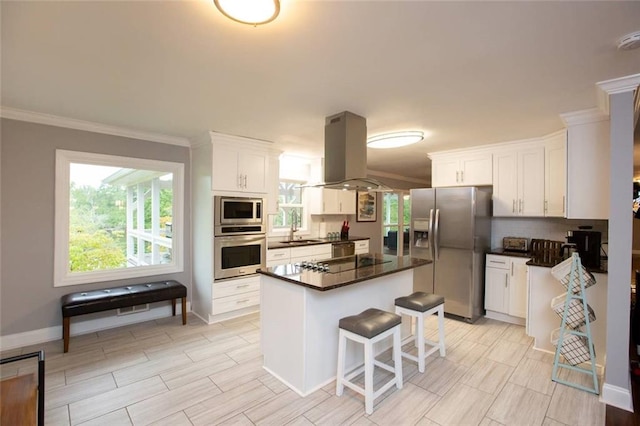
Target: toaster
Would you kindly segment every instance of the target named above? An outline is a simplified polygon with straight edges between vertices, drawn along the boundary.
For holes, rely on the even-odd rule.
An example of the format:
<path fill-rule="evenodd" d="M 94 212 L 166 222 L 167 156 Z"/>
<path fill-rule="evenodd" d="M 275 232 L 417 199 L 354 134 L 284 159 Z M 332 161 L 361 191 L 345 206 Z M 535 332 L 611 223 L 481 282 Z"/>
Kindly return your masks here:
<path fill-rule="evenodd" d="M 526 252 L 529 250 L 529 241 L 527 238 L 517 237 L 503 237 L 503 251 Z"/>

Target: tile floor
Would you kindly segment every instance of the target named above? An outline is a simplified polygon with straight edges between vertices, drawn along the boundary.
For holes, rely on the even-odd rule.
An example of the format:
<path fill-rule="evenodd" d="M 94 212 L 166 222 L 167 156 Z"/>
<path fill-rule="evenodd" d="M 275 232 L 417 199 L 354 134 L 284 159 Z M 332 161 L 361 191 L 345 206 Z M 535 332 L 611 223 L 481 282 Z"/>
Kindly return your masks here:
<path fill-rule="evenodd" d="M 254 315 L 208 326 L 190 314 L 188 326 L 182 326 L 178 316 L 70 338 L 70 352 L 63 354 L 61 341 L 3 352 L 2 357 L 31 352 L 44 347 L 46 354 L 46 425 L 189 425 L 212 424 L 235 425 L 479 425 L 605 425 L 605 407 L 595 395 L 550 381 L 553 356 L 533 350 L 531 341 L 524 333 L 524 328 L 483 318 L 473 325 L 446 318 L 447 356 L 442 358 L 435 354 L 428 359 L 425 374 L 419 374 L 414 364 L 405 360 L 403 364 L 405 385 L 402 390 L 390 389 L 377 401 L 373 415 L 365 415 L 362 397 L 347 389 L 342 397 L 335 397 L 335 384 L 331 384 L 305 398 L 300 397 L 262 369 L 259 345 L 259 315 Z M 35 370 L 33 363 L 24 360 L 17 365 L 2 365 L 2 378 Z M 436 322 L 434 317 L 424 326 L 433 339 L 437 335 Z M 376 380 L 382 382 L 388 372 L 376 372 Z M 571 380 L 582 380 L 581 374 L 571 372 Z"/>

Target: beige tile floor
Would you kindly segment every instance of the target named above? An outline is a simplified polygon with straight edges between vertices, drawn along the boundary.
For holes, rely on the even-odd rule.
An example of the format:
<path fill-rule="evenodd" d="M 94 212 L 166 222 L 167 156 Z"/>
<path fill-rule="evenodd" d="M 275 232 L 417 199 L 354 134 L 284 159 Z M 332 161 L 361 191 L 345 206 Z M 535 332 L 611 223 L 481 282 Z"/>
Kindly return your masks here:
<path fill-rule="evenodd" d="M 404 386 L 402 390 L 390 389 L 377 401 L 373 415 L 365 415 L 362 397 L 347 389 L 342 397 L 336 396 L 333 383 L 303 399 L 262 369 L 259 345 L 259 315 L 253 315 L 213 325 L 207 325 L 191 315 L 187 326 L 182 326 L 179 316 L 73 337 L 68 354 L 63 354 L 61 341 L 3 352 L 2 357 L 46 349 L 46 425 L 200 425 L 204 424 L 247 425 L 604 425 L 605 407 L 595 395 L 550 381 L 553 356 L 533 350 L 531 341 L 520 327 L 482 318 L 473 325 L 446 318 L 447 356 L 442 358 L 435 354 L 428 359 L 425 373 L 419 374 L 414 364 L 405 360 L 403 364 Z M 0 374 L 6 377 L 34 370 L 33 362 L 23 361 L 18 364 L 3 365 Z M 436 338 L 436 323 L 434 316 L 425 327 L 427 335 Z M 569 379 L 584 382 L 583 374 L 571 372 Z M 376 382 L 385 381 L 387 372 L 376 372 Z"/>

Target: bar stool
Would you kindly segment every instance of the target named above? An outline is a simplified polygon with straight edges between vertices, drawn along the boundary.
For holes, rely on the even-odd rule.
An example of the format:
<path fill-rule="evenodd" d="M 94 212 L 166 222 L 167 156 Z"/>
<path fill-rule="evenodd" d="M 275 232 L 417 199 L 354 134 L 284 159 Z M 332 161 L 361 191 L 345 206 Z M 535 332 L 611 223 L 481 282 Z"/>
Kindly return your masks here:
<path fill-rule="evenodd" d="M 398 389 L 403 387 L 400 337 L 401 316 L 378 309 L 370 308 L 357 315 L 346 317 L 339 320 L 339 334 L 338 359 L 336 385 L 336 395 L 341 397 L 345 385 L 365 397 L 365 410 L 367 414 L 372 414 L 374 400 L 395 384 Z M 364 365 L 360 366 L 345 376 L 345 364 L 347 339 L 364 344 Z M 393 367 L 376 360 L 373 351 L 373 344 L 393 335 Z M 374 365 L 395 374 L 393 378 L 374 393 L 373 386 L 373 379 Z M 363 371 L 365 372 L 364 389 L 350 381 Z"/>
<path fill-rule="evenodd" d="M 416 319 L 414 335 L 404 339 L 402 346 L 413 339 L 418 350 L 417 357 L 403 351 L 401 356 L 418 362 L 418 366 L 419 372 L 423 373 L 425 368 L 425 358 L 438 350 L 440 351 L 440 356 L 445 357 L 444 328 L 444 297 L 438 295 L 421 292 L 415 292 L 410 295 L 395 299 L 395 313 L 399 315 L 408 315 Z M 439 339 L 435 342 L 424 338 L 424 322 L 426 317 L 436 313 L 438 317 Z M 425 352 L 425 344 L 432 346 L 429 350 Z"/>

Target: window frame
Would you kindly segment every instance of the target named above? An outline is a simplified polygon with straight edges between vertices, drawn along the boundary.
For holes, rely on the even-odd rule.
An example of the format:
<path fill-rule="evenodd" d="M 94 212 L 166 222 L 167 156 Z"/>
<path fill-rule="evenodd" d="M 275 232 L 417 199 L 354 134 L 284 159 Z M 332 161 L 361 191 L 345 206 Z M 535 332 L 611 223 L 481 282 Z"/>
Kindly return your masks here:
<path fill-rule="evenodd" d="M 303 186 L 300 190 L 301 203 L 297 204 L 281 203 L 278 201 L 278 210 L 285 207 L 300 208 L 301 212 L 298 225 L 297 224 L 298 233 L 304 233 L 307 231 L 308 221 L 308 208 L 305 195 L 305 189 Z M 276 227 L 274 223 L 278 215 L 274 215 L 270 225 L 270 234 L 275 235 L 283 235 L 288 233 L 290 229 L 290 226 L 284 227 Z M 284 182 L 289 184 L 300 185 L 304 185 L 304 181 L 296 179 L 286 179 L 280 178 L 278 181 L 278 191 L 277 195 L 279 201 L 280 193 L 279 190 L 280 184 Z"/>
<path fill-rule="evenodd" d="M 65 150 L 56 150 L 55 186 L 54 251 L 54 287 L 70 286 L 98 282 L 143 277 L 164 274 L 184 272 L 184 197 L 185 193 L 184 180 L 184 164 L 174 162 Z M 137 266 L 108 270 L 77 272 L 69 272 L 70 168 L 71 163 L 79 163 L 93 165 L 160 171 L 173 174 L 172 249 L 171 247 L 172 262 L 165 264 Z"/>

